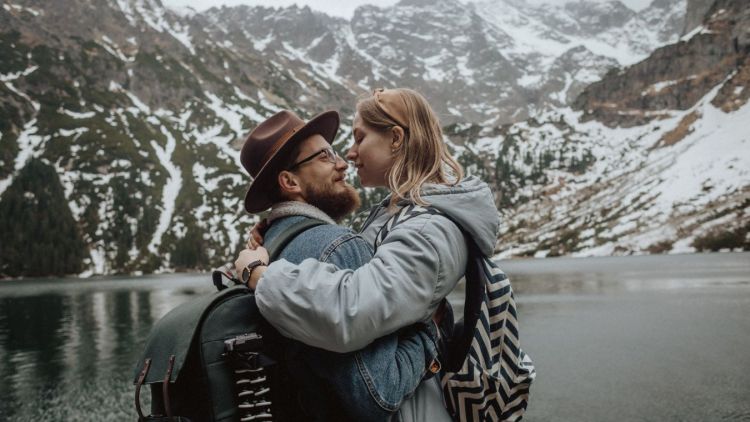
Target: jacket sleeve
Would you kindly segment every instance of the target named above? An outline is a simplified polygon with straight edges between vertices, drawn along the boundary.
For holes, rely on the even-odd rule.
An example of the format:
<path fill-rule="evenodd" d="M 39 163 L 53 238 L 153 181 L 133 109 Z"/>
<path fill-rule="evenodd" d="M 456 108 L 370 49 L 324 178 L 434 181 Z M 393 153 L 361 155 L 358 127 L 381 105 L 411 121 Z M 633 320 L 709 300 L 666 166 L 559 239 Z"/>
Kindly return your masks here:
<path fill-rule="evenodd" d="M 406 221 L 391 231 L 370 262 L 355 270 L 343 269 L 308 258 L 297 266 L 282 259 L 272 263 L 259 282 L 256 291 L 256 301 L 263 316 L 284 335 L 313 346 L 341 353 L 359 350 L 374 340 L 411 324 L 428 318 L 440 272 L 440 257 L 435 245 L 448 240 L 430 238 L 442 236 L 440 230 L 427 236 L 424 226 L 434 216 L 425 216 Z M 460 235 L 460 230 L 451 224 Z"/>

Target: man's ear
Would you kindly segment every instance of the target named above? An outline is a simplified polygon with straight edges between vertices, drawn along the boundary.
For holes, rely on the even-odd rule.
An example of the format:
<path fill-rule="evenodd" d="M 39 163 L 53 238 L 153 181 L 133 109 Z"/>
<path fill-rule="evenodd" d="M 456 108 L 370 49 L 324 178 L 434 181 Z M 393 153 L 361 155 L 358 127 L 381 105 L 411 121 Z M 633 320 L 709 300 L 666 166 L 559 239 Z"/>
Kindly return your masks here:
<path fill-rule="evenodd" d="M 405 137 L 405 133 L 402 127 L 398 126 L 394 126 L 392 129 L 392 142 L 391 147 L 392 151 L 399 149 L 403 143 Z"/>
<path fill-rule="evenodd" d="M 283 170 L 285 171 L 281 171 L 277 177 L 277 181 L 280 187 L 281 193 L 288 197 L 293 197 L 293 196 L 301 193 L 301 188 L 298 176 L 289 171 Z"/>

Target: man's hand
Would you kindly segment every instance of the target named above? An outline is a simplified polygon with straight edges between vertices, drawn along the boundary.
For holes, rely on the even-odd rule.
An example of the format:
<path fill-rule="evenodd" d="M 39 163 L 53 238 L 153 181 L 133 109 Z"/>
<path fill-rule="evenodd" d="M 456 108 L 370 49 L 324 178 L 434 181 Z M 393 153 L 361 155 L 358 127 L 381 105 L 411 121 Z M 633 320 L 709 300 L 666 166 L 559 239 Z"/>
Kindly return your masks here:
<path fill-rule="evenodd" d="M 261 246 L 256 249 L 243 249 L 235 262 L 236 273 L 241 277 L 243 269 L 249 264 L 257 260 L 263 261 L 267 265 L 269 261 L 269 256 L 267 250 Z M 254 283 L 250 283 L 249 287 L 254 289 L 256 281 L 260 278 L 256 273 L 262 274 L 262 266 L 254 270 L 251 276 L 251 282 L 254 278 Z"/>

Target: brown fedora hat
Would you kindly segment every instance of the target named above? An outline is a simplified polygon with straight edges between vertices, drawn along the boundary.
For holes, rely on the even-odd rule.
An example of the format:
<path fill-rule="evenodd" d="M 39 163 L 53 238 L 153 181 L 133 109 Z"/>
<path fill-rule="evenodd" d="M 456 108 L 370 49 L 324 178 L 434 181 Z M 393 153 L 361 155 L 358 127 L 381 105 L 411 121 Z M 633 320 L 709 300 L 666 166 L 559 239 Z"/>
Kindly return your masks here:
<path fill-rule="evenodd" d="M 259 124 L 247 137 L 242 148 L 240 159 L 243 166 L 253 179 L 245 197 L 245 209 L 250 213 L 257 213 L 267 209 L 273 204 L 268 196 L 269 187 L 280 170 L 278 166 L 279 160 L 291 146 L 313 135 L 318 134 L 324 137 L 328 143 L 332 143 L 339 126 L 339 114 L 335 111 L 329 111 L 319 114 L 306 123 L 293 112 L 286 110 L 282 110 Z"/>

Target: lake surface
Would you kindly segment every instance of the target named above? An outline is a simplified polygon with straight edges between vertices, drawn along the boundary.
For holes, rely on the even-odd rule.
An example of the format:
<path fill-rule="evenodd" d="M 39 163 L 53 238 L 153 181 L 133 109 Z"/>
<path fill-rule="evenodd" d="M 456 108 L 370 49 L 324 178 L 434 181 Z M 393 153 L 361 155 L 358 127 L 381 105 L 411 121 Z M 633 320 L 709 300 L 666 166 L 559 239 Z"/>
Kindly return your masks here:
<path fill-rule="evenodd" d="M 506 261 L 500 263 L 513 282 L 519 304 L 522 345 L 535 361 L 538 373 L 525 421 L 750 421 L 750 253 Z M 0 290 L 0 421 L 111 421 L 134 420 L 132 369 L 152 324 L 177 304 L 213 290 L 208 273 L 153 276 L 2 281 Z M 460 308 L 459 290 L 450 299 Z"/>

